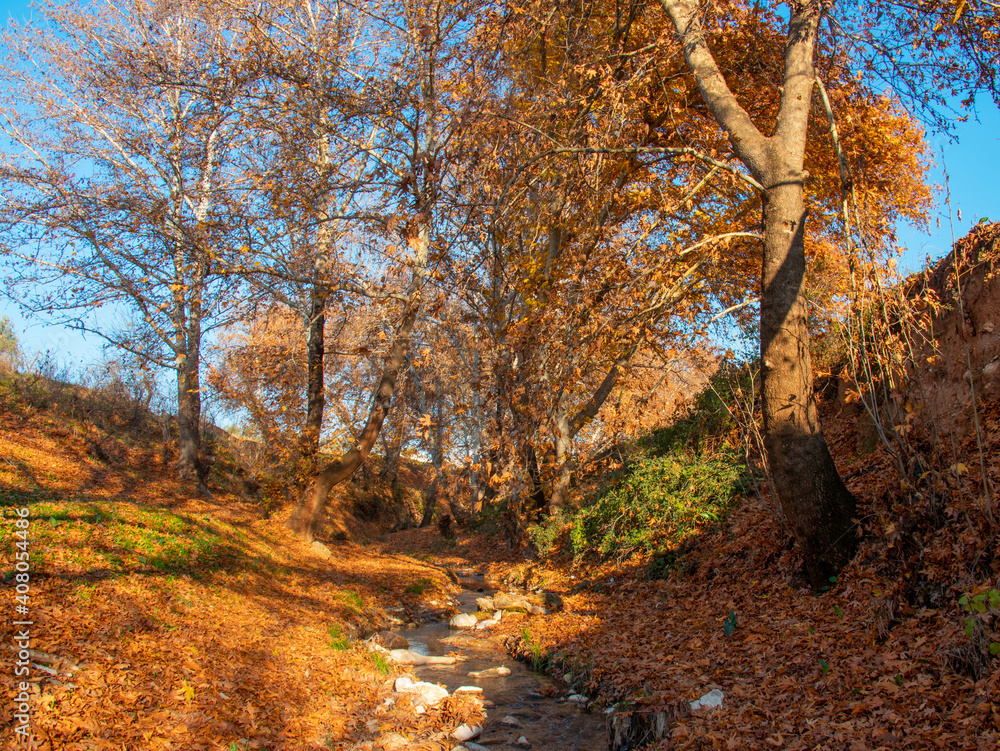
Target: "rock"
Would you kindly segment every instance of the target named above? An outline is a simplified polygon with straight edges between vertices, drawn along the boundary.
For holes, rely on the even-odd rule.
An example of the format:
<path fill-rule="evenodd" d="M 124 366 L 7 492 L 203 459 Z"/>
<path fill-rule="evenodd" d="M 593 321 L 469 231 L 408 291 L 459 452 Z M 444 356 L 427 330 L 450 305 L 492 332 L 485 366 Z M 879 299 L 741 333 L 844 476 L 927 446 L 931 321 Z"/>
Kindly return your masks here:
<path fill-rule="evenodd" d="M 325 544 L 318 540 L 314 540 L 310 546 L 310 550 L 312 553 L 325 560 L 332 557 L 332 552 Z"/>
<path fill-rule="evenodd" d="M 389 651 L 389 657 L 398 664 L 407 665 L 422 665 L 439 664 L 446 665 L 455 664 L 456 657 L 432 656 L 422 655 L 414 652 L 408 649 L 394 649 Z"/>
<path fill-rule="evenodd" d="M 693 712 L 699 709 L 711 709 L 721 707 L 724 696 L 724 692 L 718 689 L 713 689 L 698 699 L 690 702 L 690 707 Z"/>
<path fill-rule="evenodd" d="M 501 592 L 493 596 L 493 601 L 494 605 L 497 609 L 506 610 L 517 608 L 527 610 L 528 602 L 524 597 L 514 594 Z"/>
<path fill-rule="evenodd" d="M 494 677 L 503 677 L 508 676 L 512 673 L 508 667 L 500 666 L 479 671 L 475 671 L 468 673 L 469 677 L 479 678 Z"/>
<path fill-rule="evenodd" d="M 402 676 L 395 681 L 394 688 L 396 692 L 411 695 L 414 705 L 433 706 L 449 695 L 447 689 L 436 684 L 421 681 L 415 682 L 408 676 Z"/>
<path fill-rule="evenodd" d="M 522 735 L 511 745 L 521 748 L 531 749 L 531 745 L 527 738 Z"/>
<path fill-rule="evenodd" d="M 567 699 L 569 702 L 582 705 L 586 705 L 589 701 L 587 697 L 581 694 L 570 694 Z"/>
<path fill-rule="evenodd" d="M 496 625 L 500 620 L 492 618 L 480 621 L 475 625 L 476 630 L 485 630 L 490 628 Z"/>
<path fill-rule="evenodd" d="M 533 603 L 527 603 L 527 613 L 534 615 L 549 615 L 549 610 L 542 606 L 537 605 Z"/>
<path fill-rule="evenodd" d="M 460 742 L 463 742 L 479 736 L 482 732 L 483 728 L 481 725 L 471 725 L 467 723 L 463 723 L 452 732 L 451 737 Z"/>
<path fill-rule="evenodd" d="M 462 694 L 469 695 L 481 695 L 483 692 L 483 688 L 476 686 L 461 686 L 454 690 L 453 694 L 456 695 Z"/>
<path fill-rule="evenodd" d="M 544 606 L 551 612 L 561 612 L 564 608 L 564 603 L 561 597 L 555 593 L 547 592 L 542 595 Z"/>
<path fill-rule="evenodd" d="M 484 597 L 480 598 L 477 598 L 475 602 L 481 612 L 490 612 L 496 609 L 493 598 L 491 597 Z"/>
<path fill-rule="evenodd" d="M 462 629 L 468 629 L 476 627 L 478 621 L 475 615 L 464 613 L 459 613 L 450 620 L 449 625 L 451 628 Z"/>
<path fill-rule="evenodd" d="M 509 727 L 521 728 L 523 725 L 517 718 L 510 715 L 504 717 L 498 722 L 502 725 Z"/>
<path fill-rule="evenodd" d="M 388 630 L 383 630 L 376 633 L 371 640 L 390 650 L 399 649 L 403 650 L 408 649 L 410 645 L 407 639 L 395 632 Z"/>

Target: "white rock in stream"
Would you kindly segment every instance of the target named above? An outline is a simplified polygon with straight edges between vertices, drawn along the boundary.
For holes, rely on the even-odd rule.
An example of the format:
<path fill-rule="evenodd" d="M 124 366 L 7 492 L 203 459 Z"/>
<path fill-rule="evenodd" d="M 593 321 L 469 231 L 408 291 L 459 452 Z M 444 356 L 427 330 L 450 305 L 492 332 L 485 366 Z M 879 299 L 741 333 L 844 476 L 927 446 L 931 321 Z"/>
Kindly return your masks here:
<path fill-rule="evenodd" d="M 430 665 L 434 664 L 447 665 L 453 664 L 457 661 L 455 657 L 435 656 L 422 655 L 407 649 L 395 649 L 388 652 L 389 656 L 394 662 L 404 665 Z"/>
<path fill-rule="evenodd" d="M 725 695 L 724 692 L 718 689 L 713 689 L 698 699 L 690 702 L 690 708 L 693 712 L 699 709 L 709 709 L 721 707 Z"/>
<path fill-rule="evenodd" d="M 453 694 L 456 695 L 463 694 L 470 695 L 481 695 L 483 692 L 483 688 L 476 686 L 461 686 L 454 690 Z"/>
<path fill-rule="evenodd" d="M 505 666 L 500 666 L 479 671 L 475 671 L 468 673 L 469 677 L 479 678 L 490 677 L 505 677 L 511 675 L 511 670 Z"/>
<path fill-rule="evenodd" d="M 467 723 L 463 723 L 454 730 L 451 735 L 452 738 L 460 742 L 464 742 L 476 737 L 482 733 L 483 729 L 482 725 L 471 725 Z"/>
<path fill-rule="evenodd" d="M 459 613 L 450 620 L 449 625 L 451 628 L 462 629 L 469 629 L 477 626 L 477 619 L 475 615 L 464 613 Z"/>
<path fill-rule="evenodd" d="M 414 682 L 409 676 L 402 676 L 395 680 L 394 690 L 399 693 L 413 694 L 412 700 L 414 705 L 433 706 L 449 695 L 447 689 L 432 683 L 420 681 Z"/>
<path fill-rule="evenodd" d="M 496 625 L 500 621 L 497 619 L 485 619 L 478 622 L 475 626 L 475 630 L 485 630 L 491 628 Z"/>

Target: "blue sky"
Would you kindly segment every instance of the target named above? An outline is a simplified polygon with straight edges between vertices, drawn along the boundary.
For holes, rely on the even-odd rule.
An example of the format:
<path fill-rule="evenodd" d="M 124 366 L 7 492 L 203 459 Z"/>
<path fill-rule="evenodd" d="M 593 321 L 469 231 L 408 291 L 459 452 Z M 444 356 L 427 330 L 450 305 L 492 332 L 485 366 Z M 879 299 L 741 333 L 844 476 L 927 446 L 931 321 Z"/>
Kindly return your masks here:
<path fill-rule="evenodd" d="M 961 237 L 983 216 L 1000 221 L 1000 179 L 997 175 L 1000 164 L 1000 114 L 992 103 L 984 100 L 979 112 L 980 122 L 972 121 L 958 125 L 953 138 L 932 134 L 929 139 L 935 155 L 936 164 L 931 176 L 931 182 L 944 186 L 943 168 L 948 170 L 955 238 Z M 10 318 L 25 350 L 31 355 L 47 350 L 53 353 L 61 363 L 71 367 L 99 360 L 103 341 L 95 335 L 85 335 L 66 327 L 46 325 L 40 318 L 26 319 L 15 304 L 0 297 L 0 315 Z M 939 258 L 949 250 L 952 242 L 952 229 L 942 195 L 928 232 L 922 232 L 907 226 L 898 227 L 899 242 L 906 248 L 900 265 L 902 271 L 914 271 L 920 269 L 926 257 Z M 30 16 L 31 10 L 26 0 L 0 0 L 0 18 L 13 17 L 22 21 Z M 956 210 L 961 210 L 962 219 L 958 219 Z"/>

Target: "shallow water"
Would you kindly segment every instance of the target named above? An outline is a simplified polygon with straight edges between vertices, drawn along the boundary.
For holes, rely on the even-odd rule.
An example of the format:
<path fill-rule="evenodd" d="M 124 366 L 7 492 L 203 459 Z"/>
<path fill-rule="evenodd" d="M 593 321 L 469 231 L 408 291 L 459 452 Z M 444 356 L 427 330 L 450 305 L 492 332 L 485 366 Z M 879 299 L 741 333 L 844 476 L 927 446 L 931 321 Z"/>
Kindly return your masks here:
<path fill-rule="evenodd" d="M 429 655 L 446 655 L 454 652 L 462 656 L 455 665 L 417 667 L 412 671 L 422 680 L 442 684 L 451 692 L 461 686 L 480 686 L 483 690 L 483 699 L 495 705 L 487 708 L 487 718 L 482 735 L 472 741 L 493 749 L 525 748 L 511 745 L 521 736 L 525 737 L 534 749 L 550 749 L 554 751 L 604 751 L 608 747 L 603 713 L 582 710 L 566 700 L 569 690 L 545 675 L 534 672 L 472 632 L 449 629 L 447 620 L 427 624 L 401 632 L 408 640 L 413 651 Z M 465 589 L 457 597 L 462 612 L 476 612 L 475 598 L 491 594 L 480 577 L 468 576 L 459 580 Z M 467 673 L 504 665 L 511 670 L 511 676 L 472 678 Z M 499 721 L 508 716 L 515 718 L 522 727 L 507 727 Z"/>

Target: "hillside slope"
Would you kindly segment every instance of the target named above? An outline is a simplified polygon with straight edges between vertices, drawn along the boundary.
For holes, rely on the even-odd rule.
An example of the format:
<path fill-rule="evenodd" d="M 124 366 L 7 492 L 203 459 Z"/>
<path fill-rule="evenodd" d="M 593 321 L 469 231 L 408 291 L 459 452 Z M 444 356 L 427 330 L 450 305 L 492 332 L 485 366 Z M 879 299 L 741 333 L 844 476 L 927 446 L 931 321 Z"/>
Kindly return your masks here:
<path fill-rule="evenodd" d="M 31 724 L 39 749 L 290 749 L 341 748 L 392 731 L 404 732 L 417 746 L 439 747 L 443 732 L 462 722 L 461 709 L 446 702 L 420 716 L 402 706 L 374 732 L 364 723 L 391 692 L 391 677 L 399 672 L 348 641 L 388 623 L 393 613 L 437 608 L 451 584 L 442 569 L 401 555 L 383 555 L 349 542 L 329 542 L 335 555 L 322 559 L 288 533 L 279 519 L 268 519 L 260 503 L 221 489 L 217 476 L 212 501 L 193 494 L 175 481 L 156 420 L 139 414 L 131 425 L 111 425 L 125 414 L 107 395 L 9 374 L 2 378 L 0 409 L 0 552 L 4 613 L 13 613 L 17 599 L 15 562 L 19 512 L 26 508 L 30 579 L 23 614 L 0 623 L 0 640 L 9 650 L 18 629 L 13 620 L 29 621 Z M 13 669 L 0 673 L 0 725 L 12 729 L 17 688 Z"/>

